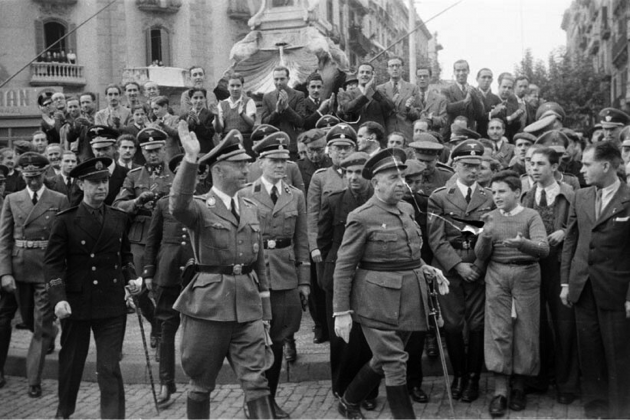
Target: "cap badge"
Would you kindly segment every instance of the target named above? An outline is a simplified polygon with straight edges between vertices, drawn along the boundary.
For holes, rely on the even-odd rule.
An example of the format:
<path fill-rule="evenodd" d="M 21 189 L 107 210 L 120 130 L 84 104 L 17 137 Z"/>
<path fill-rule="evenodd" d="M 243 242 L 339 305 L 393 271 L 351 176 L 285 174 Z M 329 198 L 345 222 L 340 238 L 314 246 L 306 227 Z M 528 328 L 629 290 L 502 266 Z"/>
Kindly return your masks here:
<path fill-rule="evenodd" d="M 101 170 L 103 169 L 103 163 L 101 161 L 97 161 L 95 164 L 95 169 L 100 171 Z"/>
<path fill-rule="evenodd" d="M 284 147 L 281 143 L 278 147 L 278 150 L 282 151 L 283 149 L 284 151 Z"/>
<path fill-rule="evenodd" d="M 37 166 L 33 164 L 29 164 L 28 166 L 24 167 L 23 166 L 23 171 L 27 171 L 27 172 L 39 170 L 40 168 Z"/>
<path fill-rule="evenodd" d="M 476 151 L 472 150 L 471 152 L 471 156 L 476 156 Z"/>
<path fill-rule="evenodd" d="M 154 139 L 151 135 L 148 139 L 149 143 L 150 142 L 154 141 Z"/>
<path fill-rule="evenodd" d="M 244 150 L 244 148 L 242 144 L 241 143 L 237 143 L 239 144 L 237 145 L 239 150 Z"/>
<path fill-rule="evenodd" d="M 343 134 L 340 134 L 339 138 L 344 139 L 346 138 L 345 134 L 341 133 Z"/>
<path fill-rule="evenodd" d="M 610 115 L 607 115 L 605 118 L 607 122 L 610 122 L 612 118 Z"/>

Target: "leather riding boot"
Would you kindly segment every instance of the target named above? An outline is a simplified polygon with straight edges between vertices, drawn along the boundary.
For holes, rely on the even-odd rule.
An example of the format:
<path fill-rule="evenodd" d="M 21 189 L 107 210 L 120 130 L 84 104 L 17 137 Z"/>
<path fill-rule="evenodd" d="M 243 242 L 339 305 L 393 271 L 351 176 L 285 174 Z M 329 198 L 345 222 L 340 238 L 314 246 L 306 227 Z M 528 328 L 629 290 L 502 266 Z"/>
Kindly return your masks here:
<path fill-rule="evenodd" d="M 387 399 L 394 419 L 416 419 L 415 414 L 407 389 L 407 385 L 390 386 L 386 386 Z"/>
<path fill-rule="evenodd" d="M 266 396 L 247 402 L 247 406 L 249 413 L 249 419 L 271 419 L 275 418 L 275 416 L 272 407 L 270 396 Z"/>
<path fill-rule="evenodd" d="M 461 332 L 445 332 L 445 340 L 454 375 L 451 385 L 452 397 L 455 399 L 460 399 L 465 386 L 466 379 L 466 356 L 464 340 Z"/>
<path fill-rule="evenodd" d="M 210 419 L 210 397 L 209 393 L 192 392 L 192 391 L 188 393 L 187 404 L 187 419 Z"/>
<path fill-rule="evenodd" d="M 382 377 L 377 373 L 366 363 L 359 371 L 347 388 L 344 394 L 339 400 L 338 409 L 340 414 L 349 419 L 360 419 L 364 418 L 360 408 L 361 402 L 372 392 L 374 388 L 378 386 Z"/>
<path fill-rule="evenodd" d="M 479 383 L 484 357 L 484 351 L 483 332 L 470 332 L 469 335 L 468 345 L 467 364 L 468 369 L 467 380 L 465 387 L 462 393 L 461 400 L 464 402 L 473 402 L 479 397 Z"/>

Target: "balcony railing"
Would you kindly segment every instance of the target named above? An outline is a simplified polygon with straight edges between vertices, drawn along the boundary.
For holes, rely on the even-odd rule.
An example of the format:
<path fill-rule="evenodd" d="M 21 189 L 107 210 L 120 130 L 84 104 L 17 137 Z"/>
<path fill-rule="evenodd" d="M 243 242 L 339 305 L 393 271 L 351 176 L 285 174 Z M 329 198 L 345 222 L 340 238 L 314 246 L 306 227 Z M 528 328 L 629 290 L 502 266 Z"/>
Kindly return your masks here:
<path fill-rule="evenodd" d="M 182 0 L 136 0 L 136 4 L 139 9 L 145 11 L 149 12 L 168 13 L 176 13 L 180 8 L 182 4 Z"/>
<path fill-rule="evenodd" d="M 76 4 L 79 0 L 35 0 L 35 2 L 47 5 L 72 5 Z"/>
<path fill-rule="evenodd" d="M 129 67 L 124 69 L 122 78 L 123 82 L 132 81 L 143 83 L 148 80 L 150 80 L 162 87 L 171 87 L 184 88 L 188 86 L 187 81 L 188 72 L 186 69 L 173 67 Z"/>
<path fill-rule="evenodd" d="M 63 63 L 36 62 L 31 64 L 31 79 L 30 84 L 33 86 L 59 85 L 72 86 L 83 86 L 87 83 L 84 74 L 84 67 L 79 65 Z"/>

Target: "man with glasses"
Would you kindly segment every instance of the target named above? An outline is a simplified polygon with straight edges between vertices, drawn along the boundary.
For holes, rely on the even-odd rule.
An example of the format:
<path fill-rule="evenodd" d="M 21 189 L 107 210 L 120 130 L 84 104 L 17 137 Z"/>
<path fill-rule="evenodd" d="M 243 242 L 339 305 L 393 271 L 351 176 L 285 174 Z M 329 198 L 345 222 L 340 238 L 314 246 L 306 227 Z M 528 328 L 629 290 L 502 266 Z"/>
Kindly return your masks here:
<path fill-rule="evenodd" d="M 430 67 L 421 67 L 416 70 L 416 82 L 418 89 L 416 96 L 407 100 L 405 105 L 407 108 L 407 118 L 414 126 L 414 135 L 415 131 L 415 121 L 422 119 L 430 123 L 430 130 L 440 132 L 445 125 L 447 120 L 446 107 L 447 103 L 445 97 L 436 90 L 429 90 L 429 86 L 432 75 L 432 71 Z"/>
<path fill-rule="evenodd" d="M 401 79 L 404 72 L 404 60 L 400 57 L 391 57 L 387 63 L 387 70 L 390 80 L 387 82 L 378 86 L 377 89 L 380 93 L 388 97 L 394 105 L 394 109 L 387 115 L 384 126 L 388 134 L 395 131 L 403 132 L 407 138 L 411 138 L 413 130 L 413 122 L 416 118 L 409 117 L 410 104 L 414 102 L 414 98 L 419 94 L 418 86 Z"/>

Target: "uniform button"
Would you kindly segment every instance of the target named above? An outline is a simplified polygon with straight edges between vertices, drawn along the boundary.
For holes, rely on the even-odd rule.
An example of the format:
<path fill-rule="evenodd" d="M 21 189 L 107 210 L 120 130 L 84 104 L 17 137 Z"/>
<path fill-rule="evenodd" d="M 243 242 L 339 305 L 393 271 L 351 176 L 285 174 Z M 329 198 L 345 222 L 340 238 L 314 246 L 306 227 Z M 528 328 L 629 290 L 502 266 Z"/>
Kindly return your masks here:
<path fill-rule="evenodd" d="M 243 253 L 239 253 L 239 256 L 243 256 Z"/>
<path fill-rule="evenodd" d="M 180 271 L 184 271 L 185 267 L 183 266 L 181 266 L 179 267 Z"/>
<path fill-rule="evenodd" d="M 92 253 L 91 255 L 90 253 L 90 257 L 93 258 L 96 256 Z"/>
<path fill-rule="evenodd" d="M 97 285 L 98 283 L 97 279 L 96 281 L 95 279 L 93 282 L 94 285 Z"/>
<path fill-rule="evenodd" d="M 96 267 L 94 265 L 92 268 L 92 271 L 96 271 Z"/>
<path fill-rule="evenodd" d="M 81 243 L 83 245 L 85 245 L 86 241 L 85 243 L 85 240 L 82 240 Z"/>
<path fill-rule="evenodd" d="M 47 219 L 49 219 L 49 216 L 44 217 Z"/>
<path fill-rule="evenodd" d="M 113 279 L 113 283 L 117 283 L 117 279 Z"/>
<path fill-rule="evenodd" d="M 185 232 L 186 232 L 186 228 L 182 228 L 182 231 Z"/>
<path fill-rule="evenodd" d="M 114 269 L 117 269 L 118 266 L 116 265 L 118 264 L 114 265 Z"/>
<path fill-rule="evenodd" d="M 182 234 L 182 238 L 186 238 L 188 236 L 184 234 L 183 236 Z"/>
<path fill-rule="evenodd" d="M 274 214 L 273 217 L 275 218 L 279 215 L 276 214 Z"/>
<path fill-rule="evenodd" d="M 241 240 L 239 240 L 238 243 L 241 244 L 244 242 Z"/>
<path fill-rule="evenodd" d="M 186 244 L 186 242 L 184 241 L 180 243 L 182 244 L 181 245 L 185 246 Z"/>

